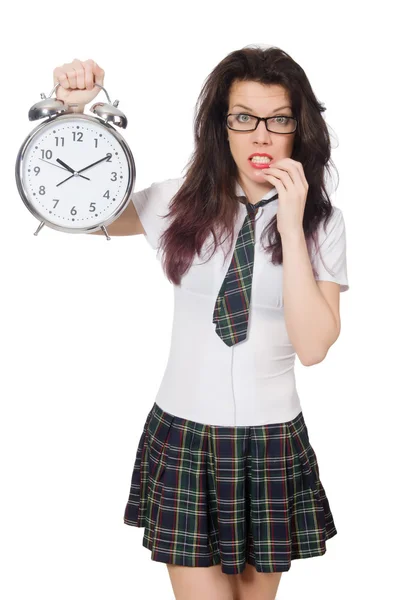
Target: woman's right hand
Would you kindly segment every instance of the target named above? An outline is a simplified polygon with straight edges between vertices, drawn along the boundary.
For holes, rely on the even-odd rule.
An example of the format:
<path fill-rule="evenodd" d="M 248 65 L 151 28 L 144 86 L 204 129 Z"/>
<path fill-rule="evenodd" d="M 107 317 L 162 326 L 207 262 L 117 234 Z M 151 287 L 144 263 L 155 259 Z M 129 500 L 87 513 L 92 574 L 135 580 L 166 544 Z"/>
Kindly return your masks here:
<path fill-rule="evenodd" d="M 84 61 L 75 59 L 70 63 L 66 63 L 54 69 L 53 76 L 54 86 L 58 83 L 62 84 L 56 90 L 56 97 L 68 104 L 78 104 L 80 110 L 84 110 L 84 106 L 93 100 L 102 89 L 95 85 L 95 82 L 103 86 L 104 78 L 104 70 L 91 59 Z"/>

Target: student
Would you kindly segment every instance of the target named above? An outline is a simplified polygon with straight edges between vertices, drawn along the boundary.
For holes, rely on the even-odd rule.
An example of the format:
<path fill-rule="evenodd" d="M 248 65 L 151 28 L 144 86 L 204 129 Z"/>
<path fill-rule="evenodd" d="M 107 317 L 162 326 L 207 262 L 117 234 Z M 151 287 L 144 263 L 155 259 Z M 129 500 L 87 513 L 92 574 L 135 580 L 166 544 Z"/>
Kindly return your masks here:
<path fill-rule="evenodd" d="M 174 285 L 175 307 L 170 355 L 158 394 L 144 424 L 137 451 L 124 518 L 125 524 L 144 528 L 143 545 L 150 550 L 153 561 L 166 562 L 176 600 L 274 600 L 282 573 L 290 569 L 292 560 L 325 554 L 327 541 L 337 533 L 301 409 L 295 384 L 294 365 L 296 353 L 306 367 L 321 362 L 340 334 L 339 293 L 348 290 L 345 227 L 342 211 L 331 204 L 325 185 L 325 172 L 329 167 L 331 150 L 329 133 L 321 113 L 326 109 L 316 98 L 303 69 L 280 48 L 252 46 L 229 53 L 210 73 L 200 93 L 195 113 L 195 149 L 184 177 L 158 182 L 134 194 L 126 210 L 107 228 L 110 236 L 144 234 L 151 247 L 159 252 L 165 274 Z M 94 83 L 104 84 L 104 72 L 93 60 L 75 61 L 54 69 L 57 97 L 76 104 L 79 112 L 101 91 Z"/>

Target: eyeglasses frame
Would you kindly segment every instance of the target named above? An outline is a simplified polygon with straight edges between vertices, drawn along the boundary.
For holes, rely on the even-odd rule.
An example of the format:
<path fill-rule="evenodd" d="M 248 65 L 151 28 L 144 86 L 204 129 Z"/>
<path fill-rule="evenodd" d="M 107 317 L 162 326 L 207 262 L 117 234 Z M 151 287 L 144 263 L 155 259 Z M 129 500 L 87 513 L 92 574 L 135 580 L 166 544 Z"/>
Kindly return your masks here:
<path fill-rule="evenodd" d="M 244 132 L 251 132 L 256 130 L 258 126 L 260 121 L 264 121 L 266 129 L 271 133 L 286 135 L 296 133 L 298 126 L 298 121 L 295 117 L 291 117 L 286 115 L 275 115 L 271 117 L 263 118 L 265 117 L 259 117 L 248 113 L 244 113 L 238 112 L 240 113 L 231 113 L 227 114 L 226 119 L 226 125 L 229 129 L 233 131 Z M 296 125 L 295 130 L 291 132 L 274 132 L 268 129 L 267 121 L 271 119 L 277 118 L 278 117 L 282 117 L 292 119 L 295 121 Z M 234 116 L 236 115 L 244 115 L 252 117 L 258 120 L 257 121 L 256 125 L 253 129 L 245 130 L 241 130 L 230 127 L 227 121 L 229 116 Z"/>

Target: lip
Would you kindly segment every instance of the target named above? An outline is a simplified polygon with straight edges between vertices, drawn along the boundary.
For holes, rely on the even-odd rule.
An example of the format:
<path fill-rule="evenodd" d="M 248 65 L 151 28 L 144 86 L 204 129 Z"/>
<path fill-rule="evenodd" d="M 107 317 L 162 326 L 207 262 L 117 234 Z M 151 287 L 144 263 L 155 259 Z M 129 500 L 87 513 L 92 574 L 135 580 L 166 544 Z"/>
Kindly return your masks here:
<path fill-rule="evenodd" d="M 273 158 L 270 154 L 264 153 L 256 153 L 258 152 L 251 154 L 248 158 L 249 160 L 253 158 L 255 156 L 265 156 L 273 160 Z"/>
<path fill-rule="evenodd" d="M 255 164 L 254 162 L 250 161 L 250 166 L 255 169 L 263 170 L 271 168 L 270 167 L 271 163 L 267 164 Z"/>

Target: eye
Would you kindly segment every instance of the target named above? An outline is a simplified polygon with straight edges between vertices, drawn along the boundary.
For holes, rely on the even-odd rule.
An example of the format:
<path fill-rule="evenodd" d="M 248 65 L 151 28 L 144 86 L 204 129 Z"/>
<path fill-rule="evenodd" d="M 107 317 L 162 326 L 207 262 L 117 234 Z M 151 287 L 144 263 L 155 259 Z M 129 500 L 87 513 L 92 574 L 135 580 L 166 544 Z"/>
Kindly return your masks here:
<path fill-rule="evenodd" d="M 245 123 L 249 122 L 250 118 L 251 118 L 250 115 L 246 114 L 238 114 L 237 116 L 237 120 L 240 122 Z M 241 116 L 241 120 L 240 118 Z M 244 118 L 245 116 L 245 120 Z"/>
<path fill-rule="evenodd" d="M 288 123 L 289 117 L 283 116 L 276 116 L 275 118 L 274 116 L 272 120 L 280 124 L 284 124 Z"/>

